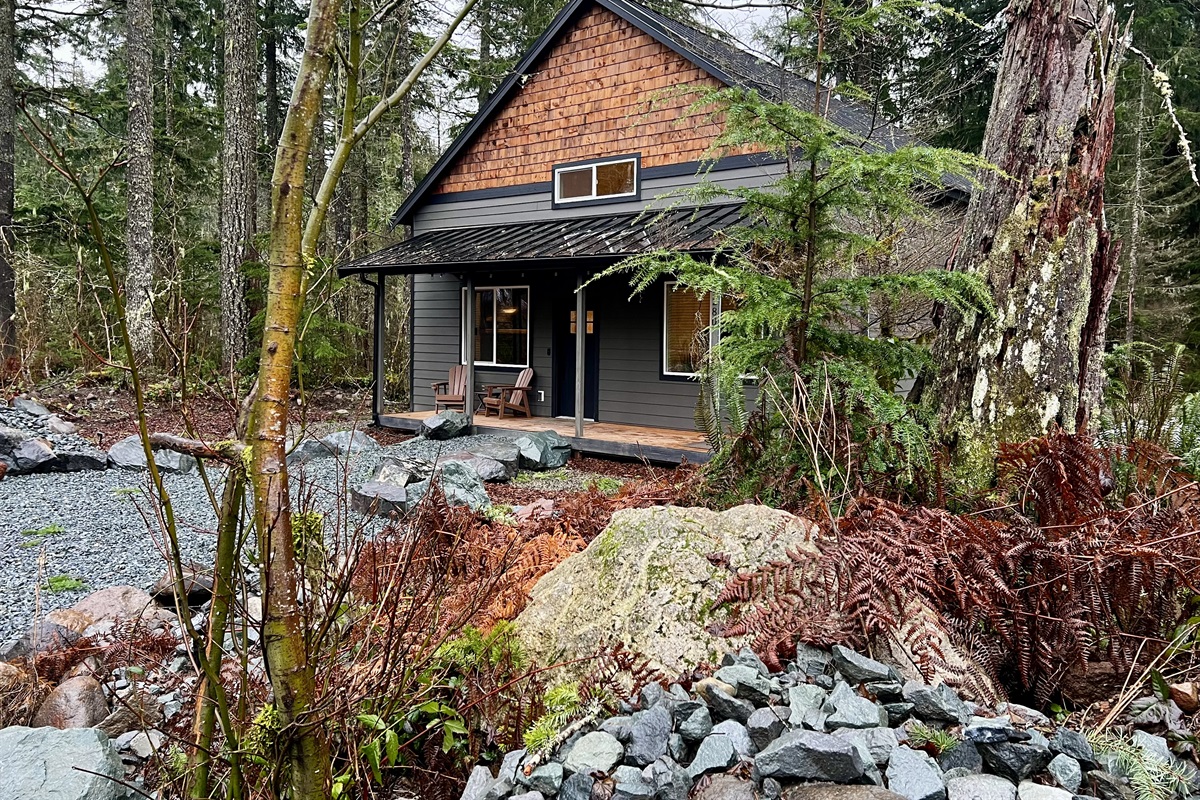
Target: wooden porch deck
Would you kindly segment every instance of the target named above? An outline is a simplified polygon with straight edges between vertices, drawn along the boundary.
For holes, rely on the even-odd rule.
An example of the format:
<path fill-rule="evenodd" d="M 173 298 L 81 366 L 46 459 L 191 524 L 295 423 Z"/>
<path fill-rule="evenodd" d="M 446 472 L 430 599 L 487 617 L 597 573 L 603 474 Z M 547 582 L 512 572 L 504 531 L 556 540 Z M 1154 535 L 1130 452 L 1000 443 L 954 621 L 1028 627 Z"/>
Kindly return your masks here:
<path fill-rule="evenodd" d="M 708 462 L 711 454 L 703 435 L 698 432 L 603 422 L 585 422 L 583 439 L 574 437 L 574 420 L 544 417 L 522 418 L 473 415 L 475 433 L 514 434 L 522 432 L 553 431 L 571 440 L 574 449 L 584 454 L 636 459 L 659 463 L 678 464 L 684 459 L 693 464 Z M 431 410 L 380 415 L 380 424 L 385 427 L 413 431 L 419 430 L 421 421 L 434 414 Z"/>

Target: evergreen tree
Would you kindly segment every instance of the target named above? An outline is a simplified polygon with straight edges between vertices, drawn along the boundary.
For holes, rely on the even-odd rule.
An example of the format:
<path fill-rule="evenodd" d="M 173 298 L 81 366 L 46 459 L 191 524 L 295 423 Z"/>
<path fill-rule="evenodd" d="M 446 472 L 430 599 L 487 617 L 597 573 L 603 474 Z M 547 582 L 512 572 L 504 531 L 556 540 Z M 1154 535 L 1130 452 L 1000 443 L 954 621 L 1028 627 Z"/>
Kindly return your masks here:
<path fill-rule="evenodd" d="M 938 215 L 933 205 L 946 180 L 962 179 L 983 165 L 975 156 L 914 143 L 889 151 L 828 119 L 826 71 L 836 58 L 826 47 L 905 10 L 901 4 L 863 8 L 857 4 L 823 0 L 806 14 L 792 16 L 773 39 L 781 60 L 780 85 L 809 86 L 790 102 L 774 102 L 752 91 L 730 88 L 699 90 L 693 106 L 724 122 L 713 156 L 739 148 L 762 149 L 786 161 L 786 172 L 763 188 L 731 188 L 705 182 L 683 196 L 688 202 L 742 201 L 745 223 L 722 232 L 717 256 L 707 261 L 669 250 L 633 257 L 608 272 L 632 272 L 634 291 L 642 291 L 667 274 L 677 279 L 679 288 L 727 299 L 711 334 L 720 341 L 706 352 L 703 371 L 707 394 L 699 414 L 710 428 L 724 416 L 740 425 L 742 384 L 746 376 L 756 376 L 760 390 L 752 438 L 723 442 L 716 475 L 728 464 L 771 464 L 758 477 L 800 474 L 817 482 L 826 497 L 850 490 L 853 482 L 890 478 L 910 483 L 919 468 L 930 466 L 929 435 L 919 411 L 893 392 L 899 382 L 926 364 L 925 348 L 899 334 L 878 337 L 878 309 L 881 299 L 924 298 L 946 303 L 961 311 L 986 315 L 991 305 L 976 277 L 942 270 L 898 244 L 903 230 L 914 239 L 937 236 Z M 771 455 L 738 453 L 751 442 L 770 443 Z M 764 487 L 739 479 L 738 492 L 758 494 Z M 803 69 L 817 78 L 809 85 L 794 75 Z M 850 459 L 862 478 L 843 471 Z"/>

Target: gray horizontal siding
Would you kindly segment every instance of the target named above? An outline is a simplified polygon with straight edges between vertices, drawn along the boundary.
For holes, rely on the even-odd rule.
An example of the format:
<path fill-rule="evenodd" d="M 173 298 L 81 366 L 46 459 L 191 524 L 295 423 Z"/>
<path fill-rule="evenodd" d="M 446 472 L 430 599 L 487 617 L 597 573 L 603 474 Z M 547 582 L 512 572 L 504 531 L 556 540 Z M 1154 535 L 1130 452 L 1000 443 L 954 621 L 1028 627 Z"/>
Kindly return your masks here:
<path fill-rule="evenodd" d="M 589 305 L 601 309 L 599 384 L 599 418 L 603 421 L 687 430 L 695 429 L 694 414 L 700 387 L 695 381 L 667 379 L 661 376 L 662 287 L 649 288 L 643 295 L 628 301 L 629 289 L 625 280 L 614 277 L 589 287 Z"/>
<path fill-rule="evenodd" d="M 649 179 L 642 182 L 642 199 L 628 202 L 578 207 L 552 208 L 552 197 L 549 191 L 537 194 L 467 201 L 425 204 L 414 215 L 414 233 L 423 233 L 431 230 L 507 224 L 540 220 L 638 212 L 648 207 L 661 207 L 677 200 L 663 195 L 698 184 L 699 178 L 696 174 L 665 178 Z M 750 187 L 762 186 L 772 181 L 783 169 L 783 165 L 762 165 L 710 173 L 706 176 L 709 181 L 731 187 L 741 186 Z"/>
<path fill-rule="evenodd" d="M 414 277 L 412 341 L 413 359 L 413 411 L 432 410 L 435 405 L 431 383 L 446 380 L 450 367 L 462 363 L 461 347 L 462 283 L 455 275 L 418 275 Z M 546 277 L 540 273 L 532 278 L 518 277 L 504 283 L 530 285 L 531 321 L 530 363 L 535 372 L 531 397 L 534 414 L 540 416 L 549 415 L 551 408 L 551 312 Z M 477 367 L 475 371 L 475 387 L 480 390 L 487 384 L 512 384 L 520 368 Z M 544 391 L 545 400 L 539 400 L 538 390 Z"/>
<path fill-rule="evenodd" d="M 433 409 L 432 381 L 446 380 L 449 368 L 460 361 L 460 323 L 461 305 L 459 280 L 453 276 L 437 275 L 415 275 L 413 288 L 412 310 L 413 389 L 413 410 Z"/>
<path fill-rule="evenodd" d="M 661 376 L 662 283 L 630 301 L 628 284 L 621 278 L 609 278 L 588 287 L 588 307 L 596 311 L 599 354 L 598 420 L 692 431 L 699 386 L 694 380 Z M 414 410 L 433 410 L 432 382 L 445 379 L 451 366 L 460 362 L 461 283 L 457 277 L 444 275 L 417 275 L 414 281 L 413 342 Z M 551 416 L 553 409 L 553 291 L 572 279 L 568 273 L 534 272 L 512 282 L 530 284 L 532 316 L 530 362 L 535 372 L 531 400 L 535 416 Z M 476 389 L 489 384 L 508 384 L 514 380 L 517 369 L 476 368 Z M 754 396 L 754 387 L 747 387 L 748 396 Z"/>

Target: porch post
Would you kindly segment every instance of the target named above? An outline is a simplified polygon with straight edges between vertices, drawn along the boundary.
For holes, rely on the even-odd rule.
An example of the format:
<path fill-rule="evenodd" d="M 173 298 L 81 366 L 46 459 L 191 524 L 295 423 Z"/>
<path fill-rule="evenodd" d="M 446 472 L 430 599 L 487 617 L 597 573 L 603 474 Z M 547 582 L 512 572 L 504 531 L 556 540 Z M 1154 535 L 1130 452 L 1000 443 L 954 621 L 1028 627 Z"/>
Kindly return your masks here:
<path fill-rule="evenodd" d="M 384 358 L 386 350 L 384 341 L 385 333 L 385 275 L 380 271 L 376 276 L 374 288 L 373 351 L 373 367 L 374 379 L 372 397 L 373 420 L 377 426 L 384 410 L 385 388 L 386 376 Z"/>
<path fill-rule="evenodd" d="M 586 320 L 586 290 L 584 286 L 584 277 L 582 273 L 577 275 L 576 284 L 575 387 L 575 438 L 583 438 L 584 434 L 585 400 L 585 370 L 586 336 L 587 327 Z"/>
<path fill-rule="evenodd" d="M 466 392 L 464 398 L 464 411 L 468 418 L 469 424 L 473 426 L 475 374 L 475 339 L 474 334 L 476 326 L 474 297 L 475 291 L 474 277 L 469 274 L 466 279 L 466 291 L 464 315 L 465 319 L 464 340 L 464 353 L 466 373 Z"/>

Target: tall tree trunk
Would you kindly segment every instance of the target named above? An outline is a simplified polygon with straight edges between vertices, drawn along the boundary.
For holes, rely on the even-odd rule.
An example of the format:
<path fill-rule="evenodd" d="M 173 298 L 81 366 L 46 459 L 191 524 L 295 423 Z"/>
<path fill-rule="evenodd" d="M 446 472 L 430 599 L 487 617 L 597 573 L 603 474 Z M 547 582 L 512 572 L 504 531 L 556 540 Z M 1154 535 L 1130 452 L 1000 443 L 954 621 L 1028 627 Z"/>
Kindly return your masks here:
<path fill-rule="evenodd" d="M 264 35 L 264 111 L 265 133 L 269 152 L 273 152 L 280 138 L 281 102 L 279 91 L 279 43 L 277 11 L 277 0 L 266 0 L 265 6 Z"/>
<path fill-rule="evenodd" d="M 352 178 L 349 189 L 349 206 L 348 210 L 350 242 L 350 255 L 356 258 L 365 254 L 369 224 L 369 211 L 370 161 L 365 143 L 361 143 L 351 156 Z"/>
<path fill-rule="evenodd" d="M 986 174 L 970 201 L 956 265 L 985 279 L 996 305 L 997 316 L 947 314 L 934 344 L 934 361 L 938 369 L 932 394 L 961 479 L 975 483 L 990 477 L 996 444 L 1040 435 L 1056 424 L 1068 430 L 1089 428 L 1100 399 L 1105 326 L 1117 272 L 1115 248 L 1105 223 L 1103 201 L 1104 178 L 1113 140 L 1115 82 L 1125 43 L 1116 30 L 1113 12 L 1102 0 L 1016 0 L 1008 7 L 1009 25 L 981 155 L 1004 172 Z"/>
<path fill-rule="evenodd" d="M 303 299 L 304 260 L 301 254 L 304 214 L 306 172 L 329 70 L 341 0 L 312 0 L 306 31 L 306 43 L 279 142 L 272 182 L 268 293 L 258 381 L 249 432 L 252 447 L 251 472 L 255 504 L 255 521 L 263 567 L 264 605 L 263 647 L 277 710 L 287 737 L 283 743 L 293 800 L 313 800 L 327 796 L 330 779 L 328 744 L 313 705 L 316 696 L 314 668 L 308 656 L 303 614 L 298 604 L 298 569 L 294 547 L 286 456 L 289 399 L 297 333 Z"/>
<path fill-rule="evenodd" d="M 494 65 L 492 61 L 492 42 L 493 32 L 491 28 L 492 7 L 491 0 L 480 0 L 479 8 L 478 25 L 480 39 L 479 48 L 479 79 L 480 83 L 477 89 L 477 108 L 482 108 L 495 85 L 495 79 L 493 75 Z"/>
<path fill-rule="evenodd" d="M 1135 310 L 1137 286 L 1140 271 L 1141 247 L 1141 226 L 1144 209 L 1145 185 L 1144 129 L 1145 121 L 1146 78 L 1139 69 L 1138 74 L 1139 85 L 1138 110 L 1136 116 L 1135 125 L 1134 180 L 1132 191 L 1131 206 L 1130 234 L 1128 244 L 1128 262 L 1125 337 L 1125 345 L 1131 345 L 1135 339 Z"/>
<path fill-rule="evenodd" d="M 127 267 L 125 287 L 127 316 L 132 352 L 128 357 L 143 359 L 150 354 L 152 346 L 152 314 L 151 297 L 154 275 L 153 247 L 154 243 L 153 216 L 154 189 L 153 174 L 153 124 L 152 45 L 154 21 L 152 0 L 127 0 L 125 49 L 128 115 L 127 122 L 127 147 L 128 157 L 126 169 L 127 196 L 126 239 Z"/>
<path fill-rule="evenodd" d="M 15 181 L 14 160 L 15 96 L 14 90 L 15 72 L 15 0 L 0 0 L 0 377 L 5 374 L 8 360 L 15 357 L 17 352 L 16 325 L 15 275 L 12 260 L 12 227 L 14 208 Z"/>
<path fill-rule="evenodd" d="M 222 151 L 222 179 L 220 293 L 223 361 L 229 370 L 246 356 L 249 319 L 243 265 L 250 260 L 255 216 L 254 200 L 257 175 L 255 160 L 257 92 L 256 0 L 225 0 L 224 87 L 224 127 Z"/>

